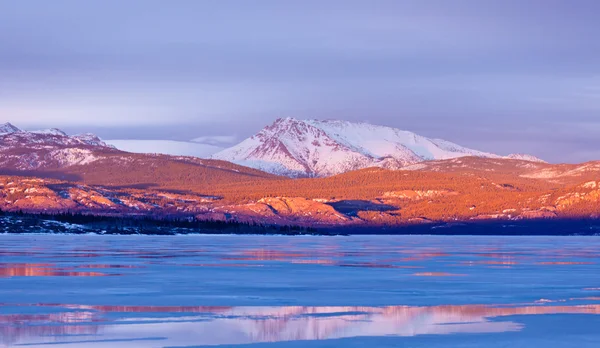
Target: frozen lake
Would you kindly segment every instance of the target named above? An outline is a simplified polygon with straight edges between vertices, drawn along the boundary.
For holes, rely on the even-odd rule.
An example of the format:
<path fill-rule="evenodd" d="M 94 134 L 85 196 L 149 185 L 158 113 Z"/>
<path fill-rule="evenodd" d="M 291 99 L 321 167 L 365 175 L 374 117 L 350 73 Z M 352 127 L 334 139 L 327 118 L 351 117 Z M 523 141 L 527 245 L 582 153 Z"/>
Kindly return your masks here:
<path fill-rule="evenodd" d="M 186 236 L 172 237 L 0 235 L 0 347 L 198 347 L 219 345 L 239 347 L 600 347 L 600 237 L 466 237 L 394 236 L 310 237 L 249 236 Z"/>

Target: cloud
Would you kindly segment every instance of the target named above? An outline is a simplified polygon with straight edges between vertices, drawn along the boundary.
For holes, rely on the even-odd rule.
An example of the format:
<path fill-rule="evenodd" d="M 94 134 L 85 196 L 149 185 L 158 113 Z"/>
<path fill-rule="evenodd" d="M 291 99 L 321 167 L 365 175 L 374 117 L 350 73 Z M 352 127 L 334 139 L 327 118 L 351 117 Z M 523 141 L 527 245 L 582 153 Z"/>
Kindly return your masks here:
<path fill-rule="evenodd" d="M 230 145 L 234 143 L 237 139 L 237 137 L 232 135 L 215 135 L 211 136 L 203 136 L 190 140 L 193 142 L 212 145 L 218 146 L 219 145 Z"/>

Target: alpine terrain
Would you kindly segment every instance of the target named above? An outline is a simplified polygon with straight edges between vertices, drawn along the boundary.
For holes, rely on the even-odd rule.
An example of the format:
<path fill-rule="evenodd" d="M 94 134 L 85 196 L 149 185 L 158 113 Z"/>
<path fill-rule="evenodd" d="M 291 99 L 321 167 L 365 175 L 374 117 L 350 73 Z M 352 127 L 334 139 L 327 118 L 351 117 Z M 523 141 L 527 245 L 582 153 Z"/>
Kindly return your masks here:
<path fill-rule="evenodd" d="M 464 147 L 442 139 L 430 139 L 411 132 L 389 127 L 345 121 L 331 120 L 300 120 L 292 118 L 279 118 L 271 125 L 264 128 L 260 132 L 237 145 L 219 152 L 212 157 L 219 159 L 254 168 L 275 174 L 293 177 L 324 177 L 369 167 L 380 167 L 390 169 L 398 169 L 408 165 L 424 161 L 449 159 L 468 156 L 517 159 L 539 162 L 544 161 L 529 155 L 510 155 L 505 157 Z"/>
<path fill-rule="evenodd" d="M 362 227 L 451 224 L 460 221 L 508 221 L 550 219 L 598 219 L 600 215 L 600 162 L 573 164 L 549 164 L 525 155 L 501 156 L 469 149 L 441 140 L 434 140 L 391 128 L 339 121 L 300 121 L 292 119 L 281 119 L 228 152 L 236 154 L 236 161 L 296 176 L 324 176 L 328 177 L 291 179 L 221 160 L 169 155 L 130 153 L 116 149 L 92 134 L 70 136 L 59 130 L 23 131 L 10 124 L 0 125 L 0 213 L 79 213 L 83 215 L 226 222 L 265 225 L 317 227 Z M 12 230 L 11 224 L 3 230 Z"/>
<path fill-rule="evenodd" d="M 107 144 L 95 135 L 89 133 L 71 136 L 60 130 L 55 128 L 37 131 L 23 131 L 11 124 L 7 123 L 0 126 L 0 166 L 5 169 L 24 170 L 29 170 L 45 168 L 59 168 L 92 163 L 99 159 L 99 154 L 105 152 L 118 152 L 113 146 Z"/>

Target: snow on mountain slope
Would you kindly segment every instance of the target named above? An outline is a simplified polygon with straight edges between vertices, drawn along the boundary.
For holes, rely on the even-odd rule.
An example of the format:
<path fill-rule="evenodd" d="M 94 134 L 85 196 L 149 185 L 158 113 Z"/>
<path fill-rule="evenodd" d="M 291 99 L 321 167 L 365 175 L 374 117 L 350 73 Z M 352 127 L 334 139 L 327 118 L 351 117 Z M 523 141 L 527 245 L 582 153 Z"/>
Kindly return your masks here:
<path fill-rule="evenodd" d="M 34 131 L 30 131 L 30 133 L 40 134 L 51 135 L 63 136 L 67 136 L 67 134 L 61 130 L 56 128 L 53 128 L 49 129 Z"/>
<path fill-rule="evenodd" d="M 110 144 L 121 150 L 136 153 L 154 153 L 181 156 L 190 156 L 204 158 L 208 157 L 217 152 L 222 150 L 224 148 L 216 146 L 191 142 L 164 140 L 141 140 L 118 139 L 114 140 L 106 140 L 106 143 Z"/>
<path fill-rule="evenodd" d="M 94 134 L 90 133 L 83 133 L 85 134 L 80 134 L 69 137 L 79 142 L 84 145 L 94 146 L 99 147 L 113 147 L 112 145 L 108 144 L 100 139 L 99 137 Z"/>
<path fill-rule="evenodd" d="M 90 163 L 102 158 L 102 153 L 109 151 L 116 151 L 114 147 L 107 144 L 93 134 L 86 134 L 71 136 L 60 130 L 55 128 L 37 131 L 23 131 L 9 123 L 0 126 L 0 166 L 6 169 L 27 170 L 45 168 L 59 168 Z"/>
<path fill-rule="evenodd" d="M 501 157 L 493 154 L 482 152 L 466 148 L 441 139 L 430 139 L 423 137 L 411 132 L 384 126 L 380 126 L 363 123 L 356 123 L 344 121 L 327 121 L 309 120 L 308 122 L 323 130 L 334 137 L 337 141 L 352 144 L 360 151 L 375 157 L 397 157 L 398 148 L 406 148 L 421 160 L 446 159 L 458 157 L 457 154 L 465 154 L 486 157 Z"/>
<path fill-rule="evenodd" d="M 430 139 L 411 132 L 383 126 L 335 120 L 299 120 L 292 118 L 283 118 L 264 128 L 260 132 L 237 145 L 215 154 L 213 158 L 229 161 L 272 173 L 296 177 L 327 176 L 339 174 L 348 171 L 374 166 L 396 169 L 407 165 L 430 160 L 448 159 L 467 156 L 473 156 L 493 158 L 504 158 L 498 155 L 471 149 L 440 139 Z"/>
<path fill-rule="evenodd" d="M 277 120 L 274 124 L 263 129 L 256 135 L 243 141 L 238 145 L 215 154 L 212 158 L 225 160 L 273 173 L 295 177 L 302 176 L 312 176 L 331 175 L 354 169 L 363 168 L 373 162 L 372 157 L 357 150 L 350 144 L 337 141 L 323 130 L 310 123 L 287 118 Z"/>
<path fill-rule="evenodd" d="M 10 123 L 7 123 L 0 125 L 0 135 L 11 134 L 11 133 L 20 132 L 21 130 Z"/>
<path fill-rule="evenodd" d="M 526 161 L 543 163 L 547 163 L 547 162 L 539 158 L 532 155 L 524 154 L 511 154 L 505 157 L 505 158 L 509 159 L 522 160 Z"/>
<path fill-rule="evenodd" d="M 60 129 L 54 128 L 44 130 L 30 131 L 23 131 L 9 123 L 0 125 L 0 147 L 33 146 L 49 145 L 56 146 L 90 146 L 112 148 L 112 146 L 104 142 L 94 134 L 89 133 L 71 136 L 68 135 Z"/>

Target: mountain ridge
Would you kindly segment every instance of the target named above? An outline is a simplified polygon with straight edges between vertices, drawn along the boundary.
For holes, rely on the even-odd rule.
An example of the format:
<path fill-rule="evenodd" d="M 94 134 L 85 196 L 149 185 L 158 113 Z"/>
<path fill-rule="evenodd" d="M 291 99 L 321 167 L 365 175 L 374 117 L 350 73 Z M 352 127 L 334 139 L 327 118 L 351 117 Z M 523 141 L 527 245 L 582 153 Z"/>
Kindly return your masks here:
<path fill-rule="evenodd" d="M 493 158 L 511 158 L 539 162 L 543 161 L 531 155 L 514 155 L 503 156 L 464 147 L 446 140 L 426 138 L 415 133 L 386 126 L 373 125 L 368 123 L 336 120 L 301 120 L 289 117 L 278 119 L 272 124 L 265 127 L 256 134 L 229 148 L 214 154 L 212 158 L 228 161 L 279 175 L 294 177 L 324 177 L 369 167 L 380 167 L 390 169 L 399 169 L 408 165 L 431 160 L 439 160 L 470 156 Z"/>
<path fill-rule="evenodd" d="M 5 138 L 19 136 L 19 139 L 23 141 L 23 144 L 41 143 L 45 141 L 48 141 L 58 145 L 63 145 L 67 146 L 81 144 L 79 145 L 97 146 L 102 147 L 113 148 L 115 147 L 104 142 L 96 135 L 92 133 L 84 133 L 73 135 L 69 135 L 65 132 L 57 128 L 53 128 L 29 131 L 23 130 L 8 122 L 0 125 L 0 137 Z"/>
<path fill-rule="evenodd" d="M 99 159 L 98 154 L 104 152 L 113 152 L 119 150 L 104 142 L 96 135 L 89 133 L 70 136 L 61 130 L 56 128 L 33 131 L 23 131 L 10 123 L 0 124 L 0 166 L 6 169 L 23 170 L 33 170 L 43 168 L 58 168 L 90 163 Z"/>

